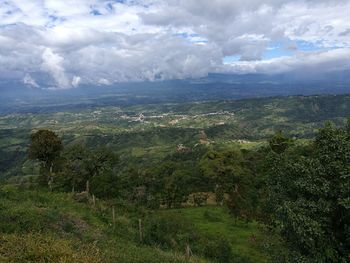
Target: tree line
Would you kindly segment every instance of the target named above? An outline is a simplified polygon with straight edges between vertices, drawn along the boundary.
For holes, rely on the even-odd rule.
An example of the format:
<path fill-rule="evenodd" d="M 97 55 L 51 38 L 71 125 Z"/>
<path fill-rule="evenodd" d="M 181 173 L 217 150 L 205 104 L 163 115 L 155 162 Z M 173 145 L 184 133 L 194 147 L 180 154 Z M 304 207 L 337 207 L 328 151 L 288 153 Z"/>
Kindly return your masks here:
<path fill-rule="evenodd" d="M 280 131 L 275 134 L 265 146 L 250 150 L 243 149 L 223 150 L 201 146 L 189 152 L 175 152 L 162 159 L 155 165 L 143 167 L 133 162 L 122 163 L 119 156 L 107 148 L 89 148 L 82 144 L 65 146 L 57 134 L 48 130 L 39 130 L 31 135 L 31 142 L 28 150 L 29 158 L 39 161 L 41 166 L 37 184 L 55 191 L 76 192 L 84 191 L 104 199 L 119 198 L 140 206 L 144 206 L 152 209 L 180 207 L 191 197 L 196 205 L 205 205 L 206 193 L 214 193 L 217 205 L 226 205 L 234 217 L 260 221 L 280 236 L 287 249 L 278 255 L 278 262 L 350 262 L 350 123 L 342 128 L 337 128 L 327 122 L 311 142 L 303 143 L 288 138 Z"/>

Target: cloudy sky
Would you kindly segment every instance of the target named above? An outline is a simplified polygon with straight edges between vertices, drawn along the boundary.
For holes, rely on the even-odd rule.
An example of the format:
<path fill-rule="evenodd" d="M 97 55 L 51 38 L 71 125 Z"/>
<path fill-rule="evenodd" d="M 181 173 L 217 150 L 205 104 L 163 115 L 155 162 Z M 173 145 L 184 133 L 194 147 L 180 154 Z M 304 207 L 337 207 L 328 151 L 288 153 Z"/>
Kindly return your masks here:
<path fill-rule="evenodd" d="M 303 0 L 299 1 L 273 0 L 260 1 L 252 0 L 118 0 L 111 1 L 90 0 L 0 0 L 0 81 L 19 80 L 32 87 L 53 87 L 61 89 L 73 88 L 83 84 L 110 85 L 117 82 L 205 77 L 210 72 L 217 72 L 238 74 L 253 73 L 276 74 L 280 73 L 316 71 L 321 73 L 350 70 L 350 0 Z"/>

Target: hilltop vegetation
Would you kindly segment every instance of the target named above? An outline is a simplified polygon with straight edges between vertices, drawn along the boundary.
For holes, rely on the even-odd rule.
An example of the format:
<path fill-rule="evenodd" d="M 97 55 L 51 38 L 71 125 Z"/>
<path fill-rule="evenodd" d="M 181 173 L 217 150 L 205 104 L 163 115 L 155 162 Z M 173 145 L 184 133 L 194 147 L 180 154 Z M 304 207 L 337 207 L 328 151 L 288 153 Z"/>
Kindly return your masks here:
<path fill-rule="evenodd" d="M 344 125 L 350 113 L 349 102 L 350 96 L 346 95 L 305 96 L 252 99 L 233 101 L 207 102 L 168 104 L 140 105 L 120 107 L 108 106 L 49 113 L 29 113 L 1 115 L 0 120 L 0 169 L 2 177 L 27 174 L 21 167 L 24 162 L 30 134 L 32 130 L 41 128 L 54 130 L 62 138 L 66 145 L 81 143 L 91 146 L 106 146 L 127 159 L 137 159 L 138 163 L 143 160 L 147 163 L 154 158 L 158 159 L 175 152 L 177 145 L 182 144 L 187 147 L 192 148 L 199 143 L 209 143 L 213 148 L 232 147 L 248 142 L 257 142 L 268 139 L 278 130 L 282 130 L 291 137 L 302 138 L 311 138 L 326 120 L 331 120 L 338 126 Z M 207 141 L 200 141 L 203 131 L 206 136 Z"/>
<path fill-rule="evenodd" d="M 39 114 L 9 114 L 0 118 L 1 131 L 0 240 L 0 260 L 12 262 L 86 262 L 87 258 L 93 262 L 308 262 L 316 263 L 347 262 L 350 258 L 349 227 L 350 223 L 349 202 L 350 123 L 345 118 L 350 115 L 349 95 L 329 96 L 273 98 L 233 101 L 151 105 L 120 107 L 106 107 L 74 111 Z M 323 126 L 326 119 L 334 121 Z"/>

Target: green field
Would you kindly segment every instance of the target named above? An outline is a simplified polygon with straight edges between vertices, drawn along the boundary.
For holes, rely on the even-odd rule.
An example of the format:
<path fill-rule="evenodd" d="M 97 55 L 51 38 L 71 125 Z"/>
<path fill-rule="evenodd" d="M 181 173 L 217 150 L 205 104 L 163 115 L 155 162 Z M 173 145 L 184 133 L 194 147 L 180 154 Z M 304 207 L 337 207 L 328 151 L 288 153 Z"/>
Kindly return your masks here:
<path fill-rule="evenodd" d="M 145 218 L 143 223 L 147 225 L 147 213 L 121 203 L 111 201 L 107 202 L 98 200 L 95 206 L 91 203 L 78 202 L 69 194 L 63 194 L 40 191 L 21 190 L 11 186 L 3 186 L 0 190 L 1 203 L 0 208 L 0 261 L 5 262 L 71 262 L 76 259 L 80 262 L 85 262 L 88 257 L 90 262 L 204 262 L 212 262 L 195 254 L 189 260 L 185 258 L 185 250 L 162 250 L 140 243 L 138 236 L 138 218 Z M 267 262 L 267 256 L 262 252 L 260 244 L 264 241 L 264 234 L 256 223 L 245 223 L 241 221 L 234 222 L 228 213 L 223 207 L 206 207 L 158 211 L 157 213 L 177 214 L 188 219 L 194 223 L 194 228 L 198 229 L 198 235 L 212 237 L 219 235 L 228 239 L 235 255 L 249 259 L 253 262 Z M 113 225 L 112 212 L 112 206 L 116 210 L 115 222 Z M 249 240 L 252 234 L 257 237 L 256 243 Z"/>

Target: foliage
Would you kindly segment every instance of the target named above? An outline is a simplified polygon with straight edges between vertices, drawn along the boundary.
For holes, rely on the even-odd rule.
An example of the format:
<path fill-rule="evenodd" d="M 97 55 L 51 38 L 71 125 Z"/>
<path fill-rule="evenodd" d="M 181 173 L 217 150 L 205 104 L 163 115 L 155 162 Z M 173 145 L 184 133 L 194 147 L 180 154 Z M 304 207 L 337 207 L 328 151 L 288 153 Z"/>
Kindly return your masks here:
<path fill-rule="evenodd" d="M 181 203 L 187 200 L 188 196 L 191 192 L 191 187 L 190 182 L 192 174 L 187 170 L 186 170 L 181 167 L 181 163 L 176 163 L 172 161 L 168 161 L 163 163 L 158 167 L 156 180 L 160 183 L 160 188 L 159 189 L 162 201 L 168 208 L 181 206 Z"/>
<path fill-rule="evenodd" d="M 292 156 L 287 153 L 269 159 L 271 163 L 269 187 L 269 203 L 275 224 L 290 248 L 294 253 L 293 258 L 298 262 L 348 262 L 350 258 L 350 237 L 349 233 L 350 211 L 349 203 L 350 189 L 350 143 L 346 129 L 333 128 L 329 122 L 325 127 L 319 131 L 313 143 L 313 151 L 311 155 L 305 156 Z"/>
<path fill-rule="evenodd" d="M 179 214 L 158 213 L 158 214 L 151 216 L 146 220 L 145 231 L 145 242 L 150 245 L 154 245 L 159 246 L 163 248 L 174 248 L 180 250 L 184 250 L 187 244 L 192 244 L 192 242 L 198 239 L 194 225 L 187 219 Z"/>
<path fill-rule="evenodd" d="M 75 191 L 81 191 L 86 190 L 87 183 L 91 180 L 91 191 L 99 196 L 109 196 L 114 191 L 113 186 L 115 186 L 113 179 L 115 173 L 114 168 L 117 163 L 117 156 L 109 150 L 105 148 L 99 148 L 92 150 L 82 145 L 74 145 L 74 146 L 67 148 L 62 155 L 61 164 L 61 170 L 57 175 L 55 179 L 56 188 L 63 190 L 70 191 L 73 189 Z M 113 189 L 107 189 L 103 187 L 109 187 Z M 99 180 L 92 180 L 92 179 L 99 178 Z M 105 185 L 101 183 L 105 181 Z"/>
<path fill-rule="evenodd" d="M 336 125 L 342 125 L 350 114 L 349 95 L 323 96 L 301 96 L 277 97 L 224 101 L 178 103 L 144 104 L 131 106 L 115 104 L 115 100 L 109 101 L 107 105 L 100 105 L 93 101 L 85 106 L 81 104 L 75 109 L 76 104 L 65 107 L 61 104 L 38 110 L 36 106 L 34 113 L 25 113 L 9 114 L 0 116 L 0 170 L 2 178 L 18 175 L 27 175 L 27 172 L 21 170 L 21 165 L 25 162 L 27 146 L 30 142 L 28 135 L 33 129 L 51 129 L 62 135 L 62 139 L 66 145 L 83 144 L 91 148 L 106 147 L 112 150 L 121 157 L 121 161 L 126 167 L 132 160 L 144 168 L 154 165 L 166 156 L 172 155 L 178 143 L 193 149 L 206 145 L 198 145 L 200 134 L 204 131 L 207 136 L 206 142 L 215 147 L 223 146 L 227 151 L 239 140 L 247 141 L 243 146 L 256 145 L 250 142 L 264 140 L 273 136 L 274 131 L 283 130 L 287 135 L 299 138 L 311 138 L 326 119 L 334 121 Z M 145 116 L 145 121 L 135 121 L 136 117 L 142 112 Z M 177 121 L 176 125 L 171 123 Z"/>
<path fill-rule="evenodd" d="M 337 129 L 328 124 L 318 134 L 312 144 L 307 142 L 326 118 L 332 119 L 339 126 L 350 112 L 349 96 L 330 96 L 270 98 L 233 101 L 99 107 L 95 109 L 71 110 L 41 114 L 18 114 L 1 116 L 0 125 L 0 177 L 22 188 L 38 189 L 33 183 L 38 174 L 38 162 L 25 160 L 26 147 L 30 141 L 29 157 L 42 163 L 41 175 L 52 177 L 53 191 L 76 192 L 71 194 L 48 193 L 40 191 L 24 191 L 6 186 L 0 190 L 0 233 L 19 240 L 34 232 L 30 239 L 43 239 L 37 233 L 45 234 L 60 243 L 62 239 L 71 254 L 80 252 L 79 248 L 96 241 L 101 253 L 99 257 L 108 262 L 185 262 L 184 248 L 188 242 L 194 254 L 208 259 L 194 257 L 189 261 L 246 262 L 267 262 L 266 256 L 259 251 L 263 238 L 257 223 L 240 220 L 261 218 L 277 229 L 289 249 L 276 252 L 277 260 L 289 262 L 340 262 L 349 260 L 349 176 L 349 153 L 350 124 L 344 129 Z M 230 214 L 225 210 L 227 206 L 202 206 L 205 195 L 212 196 L 214 191 L 218 204 L 227 204 Z M 144 219 L 146 245 L 138 243 L 138 218 Z M 162 209 L 181 207 L 192 196 L 200 207 L 184 209 Z M 62 135 L 63 144 L 56 134 L 48 130 L 40 130 L 28 139 L 28 135 L 33 128 L 40 129 L 46 127 L 53 129 Z M 267 200 L 267 214 L 260 210 L 260 204 Z M 116 218 L 113 226 L 111 213 L 112 205 L 116 208 Z M 277 132 L 268 143 L 264 140 L 283 128 L 285 133 Z M 144 112 L 144 121 L 136 120 L 140 112 Z M 97 203 L 94 207 L 91 194 L 95 195 Z M 307 138 L 290 140 L 288 136 Z M 78 248 L 70 246 L 76 241 Z"/>
<path fill-rule="evenodd" d="M 60 154 L 63 148 L 62 140 L 52 131 L 48 130 L 39 130 L 31 135 L 30 140 L 30 144 L 28 150 L 28 157 L 33 160 L 37 160 L 41 162 L 42 166 L 41 172 L 40 183 L 46 185 L 47 183 L 51 189 L 52 185 L 52 171 L 54 166 L 54 162 L 56 161 Z"/>
<path fill-rule="evenodd" d="M 62 142 L 60 138 L 52 131 L 48 130 L 39 130 L 31 135 L 30 140 L 30 145 L 28 149 L 28 154 L 29 158 L 43 162 L 44 167 L 48 168 L 51 164 L 59 155 L 63 148 Z"/>
<path fill-rule="evenodd" d="M 279 131 L 269 140 L 269 144 L 271 148 L 274 152 L 278 154 L 283 154 L 281 153 L 285 152 L 289 145 L 290 140 L 287 138 L 285 136 L 282 132 L 283 131 Z"/>
<path fill-rule="evenodd" d="M 267 238 L 264 233 L 256 222 L 247 223 L 238 219 L 234 220 L 226 207 L 216 206 L 205 206 L 201 207 L 181 209 L 175 209 L 160 211 L 156 214 L 165 213 L 174 218 L 182 217 L 193 224 L 196 232 L 196 239 L 189 245 L 193 253 L 203 255 L 210 258 L 214 262 L 230 262 L 225 260 L 228 255 L 232 255 L 230 261 L 240 263 L 257 262 L 268 262 L 266 255 L 260 248 Z M 252 237 L 256 237 L 254 241 L 251 240 Z"/>
<path fill-rule="evenodd" d="M 221 237 L 217 237 L 215 238 L 211 238 L 207 240 L 204 241 L 205 245 L 204 246 L 204 255 L 209 258 L 210 258 L 216 262 L 223 263 L 238 262 L 234 260 L 234 257 L 231 246 L 230 247 L 229 241 Z"/>
<path fill-rule="evenodd" d="M 236 216 L 242 216 L 246 218 L 252 217 L 254 208 L 256 204 L 254 196 L 254 179 L 251 175 L 249 170 L 244 166 L 242 154 L 238 151 L 228 151 L 224 152 L 210 151 L 204 155 L 200 162 L 200 166 L 205 178 L 210 178 L 213 190 L 215 191 L 217 203 L 223 203 L 225 195 L 229 197 L 226 201 L 232 212 Z"/>
<path fill-rule="evenodd" d="M 207 193 L 203 193 L 199 192 L 200 193 L 194 193 L 193 196 L 193 203 L 197 206 L 201 206 L 205 205 L 209 196 Z"/>

